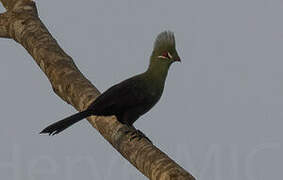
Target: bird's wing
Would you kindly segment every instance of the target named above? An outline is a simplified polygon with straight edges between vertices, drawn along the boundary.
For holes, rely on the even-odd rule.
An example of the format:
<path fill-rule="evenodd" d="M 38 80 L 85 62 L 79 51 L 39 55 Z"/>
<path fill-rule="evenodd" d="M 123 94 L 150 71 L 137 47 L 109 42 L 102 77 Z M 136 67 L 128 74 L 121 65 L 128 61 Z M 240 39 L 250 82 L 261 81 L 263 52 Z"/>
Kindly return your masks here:
<path fill-rule="evenodd" d="M 89 109 L 93 109 L 94 115 L 113 115 L 119 112 L 121 112 L 125 110 L 143 103 L 144 99 L 144 95 L 142 93 L 142 83 L 137 77 L 133 77 L 113 86 L 107 90 L 96 99 L 89 107 Z"/>

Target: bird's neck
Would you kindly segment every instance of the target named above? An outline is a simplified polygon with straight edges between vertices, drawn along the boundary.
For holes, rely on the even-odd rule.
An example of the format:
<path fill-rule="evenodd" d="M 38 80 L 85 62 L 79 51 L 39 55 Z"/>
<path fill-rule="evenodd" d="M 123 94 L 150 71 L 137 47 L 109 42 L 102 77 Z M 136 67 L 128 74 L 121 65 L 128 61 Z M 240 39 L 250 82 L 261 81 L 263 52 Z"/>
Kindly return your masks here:
<path fill-rule="evenodd" d="M 166 79 L 169 67 L 171 65 L 166 62 L 162 62 L 154 60 L 153 59 L 150 63 L 148 68 L 146 72 L 145 73 L 150 80 L 153 81 L 164 83 Z"/>

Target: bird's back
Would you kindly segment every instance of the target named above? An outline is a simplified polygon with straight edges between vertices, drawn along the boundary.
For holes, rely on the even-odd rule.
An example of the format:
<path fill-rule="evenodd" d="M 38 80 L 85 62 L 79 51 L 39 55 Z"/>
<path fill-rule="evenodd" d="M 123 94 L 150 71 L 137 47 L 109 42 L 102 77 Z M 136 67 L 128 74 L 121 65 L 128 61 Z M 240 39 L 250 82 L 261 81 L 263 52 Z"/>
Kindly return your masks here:
<path fill-rule="evenodd" d="M 128 111 L 135 110 L 135 113 L 139 115 L 139 116 L 145 113 L 154 106 L 154 105 L 159 99 L 161 95 L 157 90 L 151 89 L 147 79 L 145 78 L 144 74 L 138 75 L 123 81 L 113 86 L 107 90 L 96 99 L 88 108 L 93 110 L 93 115 L 100 115 L 105 116 L 122 114 Z"/>

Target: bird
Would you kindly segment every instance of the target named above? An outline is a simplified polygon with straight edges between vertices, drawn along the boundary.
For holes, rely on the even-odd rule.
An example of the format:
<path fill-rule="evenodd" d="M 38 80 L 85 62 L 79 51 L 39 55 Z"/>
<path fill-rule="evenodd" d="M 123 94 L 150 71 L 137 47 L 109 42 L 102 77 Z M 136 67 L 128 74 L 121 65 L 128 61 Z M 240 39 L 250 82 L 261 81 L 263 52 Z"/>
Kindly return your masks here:
<path fill-rule="evenodd" d="M 110 116 L 115 115 L 118 121 L 128 126 L 132 131 L 128 131 L 124 133 L 127 133 L 131 132 L 132 139 L 139 137 L 140 140 L 143 137 L 149 140 L 143 133 L 135 128 L 133 124 L 138 118 L 150 110 L 159 100 L 163 92 L 166 79 L 170 66 L 175 62 L 182 62 L 177 52 L 174 33 L 167 30 L 159 33 L 155 40 L 148 68 L 144 72 L 127 79 L 109 88 L 92 102 L 86 110 L 77 113 L 50 125 L 41 131 L 40 134 L 45 134 L 54 135 L 59 133 L 76 123 L 92 115 L 99 116 Z"/>

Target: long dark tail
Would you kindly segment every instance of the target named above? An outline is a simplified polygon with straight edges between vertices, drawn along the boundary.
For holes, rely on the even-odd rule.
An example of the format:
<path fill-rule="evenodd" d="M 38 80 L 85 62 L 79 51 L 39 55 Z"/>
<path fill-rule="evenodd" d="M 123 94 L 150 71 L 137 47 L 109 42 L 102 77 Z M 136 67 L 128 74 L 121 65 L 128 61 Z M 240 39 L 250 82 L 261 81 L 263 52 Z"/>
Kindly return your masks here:
<path fill-rule="evenodd" d="M 72 125 L 89 116 L 92 115 L 91 110 L 87 110 L 80 112 L 66 118 L 50 125 L 41 131 L 40 134 L 47 133 L 50 135 L 54 135 L 59 133 Z"/>

